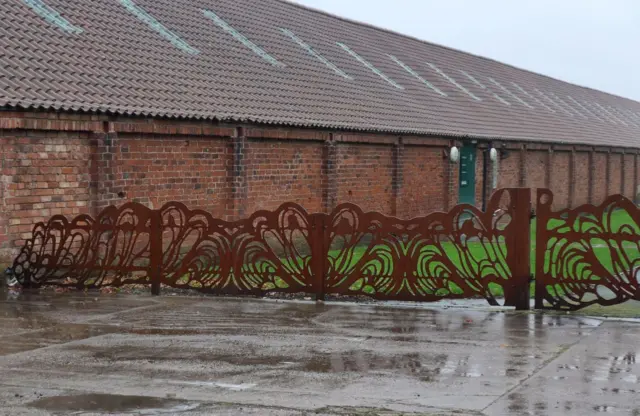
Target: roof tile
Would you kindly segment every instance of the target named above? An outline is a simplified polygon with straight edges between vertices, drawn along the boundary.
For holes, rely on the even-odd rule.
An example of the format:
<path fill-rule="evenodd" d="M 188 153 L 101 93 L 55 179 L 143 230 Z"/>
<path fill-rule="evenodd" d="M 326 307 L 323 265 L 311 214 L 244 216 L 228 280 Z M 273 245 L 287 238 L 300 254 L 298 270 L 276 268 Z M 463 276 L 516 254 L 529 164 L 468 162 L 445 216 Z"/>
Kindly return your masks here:
<path fill-rule="evenodd" d="M 209 119 L 397 133 L 435 134 L 456 136 L 640 147 L 640 102 L 581 87 L 483 58 L 347 20 L 280 0 L 142 0 L 126 1 L 140 7 L 173 34 L 201 53 L 188 54 L 148 24 L 137 19 L 120 1 L 110 0 L 42 0 L 74 27 L 83 28 L 82 33 L 66 31 L 37 13 L 23 1 L 0 2 L 0 107 L 41 107 L 152 116 Z M 210 10 L 238 34 L 215 24 L 202 10 Z M 286 31 L 309 45 L 318 56 L 314 56 Z M 283 65 L 273 65 L 255 50 L 262 51 Z M 362 59 L 359 60 L 338 45 L 345 44 Z M 436 71 L 434 67 L 457 82 L 461 90 Z"/>

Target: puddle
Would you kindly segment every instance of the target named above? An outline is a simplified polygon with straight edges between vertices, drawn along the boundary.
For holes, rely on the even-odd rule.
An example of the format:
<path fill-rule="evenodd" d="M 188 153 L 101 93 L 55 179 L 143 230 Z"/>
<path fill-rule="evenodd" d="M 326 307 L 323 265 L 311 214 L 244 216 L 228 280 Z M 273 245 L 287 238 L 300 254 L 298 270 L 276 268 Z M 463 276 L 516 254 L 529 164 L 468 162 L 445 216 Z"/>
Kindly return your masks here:
<path fill-rule="evenodd" d="M 124 396 L 104 394 L 85 394 L 87 395 L 64 396 L 50 397 L 37 400 L 28 404 L 29 406 L 48 411 L 55 412 L 96 412 L 108 414 L 114 413 L 136 415 L 178 414 L 182 412 L 194 410 L 200 406 L 197 404 L 191 404 L 177 400 L 158 398 L 139 396 Z"/>
<path fill-rule="evenodd" d="M 558 369 L 569 370 L 576 371 L 580 369 L 580 367 L 578 366 L 566 364 L 561 364 L 563 365 L 558 365 Z"/>
<path fill-rule="evenodd" d="M 617 412 L 617 409 L 616 408 L 612 406 L 601 405 L 599 406 L 594 406 L 593 409 L 595 412 L 604 413 L 613 413 Z"/>
<path fill-rule="evenodd" d="M 215 383 L 215 386 L 233 391 L 241 391 L 250 389 L 256 387 L 256 384 L 254 383 L 231 384 L 225 383 Z"/>
<path fill-rule="evenodd" d="M 217 354 L 209 352 L 203 352 L 196 350 L 189 350 L 176 354 L 175 350 L 167 348 L 156 348 L 128 346 L 109 348 L 79 345 L 68 348 L 75 350 L 91 354 L 92 357 L 98 360 L 102 360 L 118 362 L 140 361 L 149 363 L 179 361 L 220 362 L 241 366 L 278 366 L 285 362 L 288 357 L 282 356 L 265 356 L 255 355 L 249 356 L 241 354 Z"/>
<path fill-rule="evenodd" d="M 409 354 L 393 356 L 383 356 L 367 351 L 354 351 L 349 353 L 335 354 L 317 354 L 304 363 L 301 369 L 308 372 L 323 373 L 366 373 L 391 370 L 418 378 L 424 381 L 431 381 L 439 372 L 439 368 L 447 361 L 447 356 L 443 354 L 430 357 L 417 354 Z"/>
<path fill-rule="evenodd" d="M 233 391 L 244 391 L 254 388 L 258 385 L 254 383 L 246 383 L 236 384 L 216 382 L 194 381 L 174 381 L 172 380 L 167 382 L 170 384 L 185 385 L 201 387 L 216 387 Z"/>

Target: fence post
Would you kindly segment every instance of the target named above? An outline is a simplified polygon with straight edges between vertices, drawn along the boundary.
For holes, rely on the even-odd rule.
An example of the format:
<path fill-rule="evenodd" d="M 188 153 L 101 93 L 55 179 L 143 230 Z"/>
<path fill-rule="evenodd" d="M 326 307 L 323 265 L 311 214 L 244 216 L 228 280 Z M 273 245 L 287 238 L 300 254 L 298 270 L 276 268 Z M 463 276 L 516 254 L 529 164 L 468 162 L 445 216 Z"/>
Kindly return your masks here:
<path fill-rule="evenodd" d="M 311 265 L 311 269 L 313 281 L 313 289 L 316 296 L 316 301 L 325 301 L 327 248 L 325 246 L 325 238 L 328 216 L 325 214 L 313 214 L 311 218 L 312 232 L 310 240 L 312 253 Z"/>
<path fill-rule="evenodd" d="M 530 242 L 531 230 L 531 190 L 527 188 L 510 189 L 510 198 L 512 218 L 512 223 L 506 236 L 507 256 L 507 260 L 512 273 L 512 283 L 505 292 L 505 306 L 513 306 L 518 310 L 530 310 L 530 279 L 531 275 L 530 256 L 531 246 Z"/>
<path fill-rule="evenodd" d="M 163 250 L 163 233 L 162 220 L 160 210 L 151 210 L 150 217 L 150 228 L 149 232 L 150 246 L 150 257 L 149 274 L 151 281 L 151 291 L 152 295 L 156 296 L 160 295 L 162 276 Z"/>

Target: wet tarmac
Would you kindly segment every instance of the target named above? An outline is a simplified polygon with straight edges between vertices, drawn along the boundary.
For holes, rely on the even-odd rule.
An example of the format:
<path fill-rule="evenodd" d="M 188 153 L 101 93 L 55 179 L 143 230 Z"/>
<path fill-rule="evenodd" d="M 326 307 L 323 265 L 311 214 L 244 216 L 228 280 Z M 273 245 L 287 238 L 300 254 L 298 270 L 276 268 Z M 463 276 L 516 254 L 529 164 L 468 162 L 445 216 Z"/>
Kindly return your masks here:
<path fill-rule="evenodd" d="M 23 294 L 14 298 L 0 291 L 0 415 L 232 415 L 243 414 L 268 415 L 373 415 L 414 414 L 435 415 L 640 415 L 640 365 L 636 358 L 640 348 L 640 324 L 572 316 L 509 312 L 487 308 L 442 308 L 432 304 L 416 307 L 303 303 L 246 299 L 199 298 L 66 294 Z"/>

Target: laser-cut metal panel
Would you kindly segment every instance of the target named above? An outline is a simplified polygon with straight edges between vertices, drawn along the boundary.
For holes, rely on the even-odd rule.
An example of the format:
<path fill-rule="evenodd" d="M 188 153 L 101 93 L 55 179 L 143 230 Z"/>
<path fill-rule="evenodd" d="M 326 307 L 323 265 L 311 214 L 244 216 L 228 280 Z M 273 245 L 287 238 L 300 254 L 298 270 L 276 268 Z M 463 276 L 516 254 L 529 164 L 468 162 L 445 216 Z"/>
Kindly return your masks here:
<path fill-rule="evenodd" d="M 232 222 L 223 221 L 204 211 L 189 209 L 183 204 L 174 201 L 155 211 L 135 202 L 105 209 L 96 219 L 83 215 L 71 220 L 56 215 L 47 224 L 38 224 L 14 263 L 15 276 L 21 284 L 31 287 L 54 285 L 84 288 L 122 285 L 132 283 L 150 285 L 156 294 L 162 285 L 223 294 L 261 294 L 272 291 L 303 293 L 314 293 L 320 298 L 331 293 L 417 301 L 433 301 L 445 298 L 483 297 L 493 304 L 498 304 L 494 290 L 501 286 L 506 305 L 527 308 L 529 282 L 528 263 L 529 189 L 511 189 L 498 191 L 492 198 L 487 212 L 481 212 L 471 205 L 458 205 L 450 213 L 437 213 L 411 220 L 402 220 L 377 213 L 366 213 L 353 204 L 342 204 L 332 214 L 309 214 L 300 205 L 288 203 L 273 211 L 258 211 L 248 218 Z"/>
<path fill-rule="evenodd" d="M 621 195 L 612 196 L 598 206 L 586 205 L 570 210 L 552 211 L 553 195 L 548 189 L 538 189 L 537 200 L 536 307 L 573 310 L 583 308 L 592 304 L 609 305 L 621 303 L 631 299 L 640 300 L 640 286 L 638 280 L 640 273 L 640 209 L 631 201 Z"/>
<path fill-rule="evenodd" d="M 111 286 L 120 286 L 133 283 L 148 284 L 150 280 L 148 272 L 152 257 L 151 240 L 153 211 L 140 204 L 131 203 L 118 207 L 108 207 L 95 219 L 87 215 L 82 215 L 70 220 L 62 216 L 54 216 L 46 223 L 37 224 L 34 229 L 32 238 L 28 240 L 14 263 L 13 270 L 19 282 L 26 286 L 39 286 L 46 284 L 84 288 Z"/>
<path fill-rule="evenodd" d="M 270 291 L 291 292 L 314 292 L 311 266 L 312 264 L 312 240 L 315 236 L 310 215 L 301 207 L 295 204 L 285 204 L 275 211 L 259 211 L 246 220 L 228 222 L 214 218 L 207 212 L 189 210 L 184 204 L 173 202 L 160 209 L 163 231 L 163 246 L 162 283 L 172 287 L 197 289 L 204 292 L 229 294 L 262 293 Z"/>
<path fill-rule="evenodd" d="M 497 303 L 491 290 L 502 286 L 509 303 L 520 295 L 513 292 L 515 257 L 510 251 L 518 249 L 511 242 L 528 231 L 528 218 L 523 217 L 523 211 L 528 217 L 528 209 L 518 212 L 516 205 L 517 190 L 503 190 L 495 193 L 485 213 L 469 205 L 459 205 L 447 213 L 435 213 L 411 220 L 401 220 L 376 213 L 363 213 L 358 206 L 349 204 L 341 205 L 330 215 L 326 239 L 329 248 L 326 293 L 364 294 L 381 299 L 436 301 L 445 298 L 485 297 L 493 304 Z M 528 288 L 528 272 L 524 286 Z"/>

